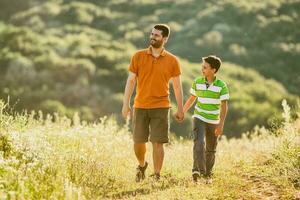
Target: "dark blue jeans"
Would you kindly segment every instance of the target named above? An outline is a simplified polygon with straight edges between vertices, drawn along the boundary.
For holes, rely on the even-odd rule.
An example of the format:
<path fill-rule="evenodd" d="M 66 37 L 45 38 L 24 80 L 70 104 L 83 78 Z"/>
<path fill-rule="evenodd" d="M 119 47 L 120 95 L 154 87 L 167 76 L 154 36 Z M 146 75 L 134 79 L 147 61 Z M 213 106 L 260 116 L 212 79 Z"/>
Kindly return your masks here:
<path fill-rule="evenodd" d="M 194 117 L 193 120 L 193 134 L 192 132 L 194 142 L 193 153 L 193 157 L 194 161 L 193 166 L 193 171 L 197 171 L 201 173 L 202 175 L 207 176 L 211 176 L 213 167 L 215 162 L 215 156 L 218 139 L 218 138 L 215 134 L 215 130 L 217 126 L 216 124 L 211 124 L 204 122 L 199 119 Z"/>

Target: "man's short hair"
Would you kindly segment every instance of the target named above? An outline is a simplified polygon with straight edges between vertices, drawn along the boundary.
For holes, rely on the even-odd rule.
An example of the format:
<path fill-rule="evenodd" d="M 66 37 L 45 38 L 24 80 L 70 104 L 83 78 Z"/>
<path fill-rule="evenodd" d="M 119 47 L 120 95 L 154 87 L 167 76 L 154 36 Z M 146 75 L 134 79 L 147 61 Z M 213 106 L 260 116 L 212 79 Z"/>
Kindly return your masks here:
<path fill-rule="evenodd" d="M 165 37 L 169 37 L 170 33 L 170 27 L 168 25 L 164 24 L 157 24 L 152 28 L 154 28 L 161 31 L 162 32 L 162 36 Z"/>
<path fill-rule="evenodd" d="M 222 63 L 221 59 L 218 57 L 214 55 L 210 55 L 206 57 L 201 58 L 203 59 L 202 60 L 208 63 L 212 68 L 216 69 L 216 73 L 218 71 Z"/>

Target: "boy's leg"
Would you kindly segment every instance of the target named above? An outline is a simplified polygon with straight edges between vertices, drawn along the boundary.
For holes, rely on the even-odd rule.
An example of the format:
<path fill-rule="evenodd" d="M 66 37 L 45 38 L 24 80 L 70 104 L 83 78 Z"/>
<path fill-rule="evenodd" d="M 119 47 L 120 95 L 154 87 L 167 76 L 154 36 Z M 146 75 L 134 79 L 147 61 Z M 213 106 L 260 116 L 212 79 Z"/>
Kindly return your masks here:
<path fill-rule="evenodd" d="M 198 172 L 203 175 L 204 175 L 206 171 L 205 158 L 205 143 L 204 136 L 205 132 L 204 123 L 200 120 L 196 118 L 193 118 L 193 138 L 194 142 L 193 151 L 193 161 L 194 159 L 193 166 L 193 172 Z"/>
<path fill-rule="evenodd" d="M 215 130 L 217 126 L 218 125 L 212 124 L 210 124 L 206 123 L 206 160 L 206 176 L 211 176 L 213 167 L 215 162 L 215 156 L 218 139 L 217 135 L 216 137 L 215 134 Z"/>

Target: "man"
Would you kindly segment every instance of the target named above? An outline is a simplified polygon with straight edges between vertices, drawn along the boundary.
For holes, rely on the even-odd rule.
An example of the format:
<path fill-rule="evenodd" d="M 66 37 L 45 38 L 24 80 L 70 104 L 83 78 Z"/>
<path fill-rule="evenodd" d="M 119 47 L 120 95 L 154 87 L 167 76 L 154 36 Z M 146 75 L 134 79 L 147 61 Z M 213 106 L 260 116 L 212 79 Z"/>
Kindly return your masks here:
<path fill-rule="evenodd" d="M 212 55 L 202 59 L 202 71 L 203 77 L 196 78 L 192 85 L 190 92 L 191 94 L 184 106 L 184 113 L 188 111 L 197 98 L 197 104 L 196 102 L 193 118 L 193 135 L 194 143 L 193 154 L 194 162 L 192 172 L 193 181 L 197 181 L 202 176 L 207 178 L 207 183 L 212 183 L 212 171 L 215 161 L 215 155 L 218 137 L 222 134 L 228 108 L 227 103 L 229 96 L 229 92 L 226 83 L 216 77 L 216 75 L 221 65 L 221 59 Z"/>
<path fill-rule="evenodd" d="M 150 44 L 149 48 L 138 51 L 133 56 L 129 68 L 129 74 L 125 89 L 122 112 L 123 117 L 126 119 L 131 111 L 130 104 L 131 97 L 137 83 L 136 95 L 134 103 L 133 122 L 133 129 L 134 151 L 139 164 L 137 168 L 136 181 L 139 182 L 145 178 L 145 174 L 148 164 L 145 160 L 146 146 L 149 136 L 153 149 L 153 157 L 154 173 L 153 175 L 156 180 L 160 180 L 160 172 L 163 164 L 164 156 L 164 149 L 163 144 L 168 143 L 169 119 L 169 111 L 171 106 L 169 96 L 169 80 L 172 79 L 174 91 L 177 103 L 177 111 L 175 115 L 177 121 L 181 122 L 184 118 L 183 109 L 181 80 L 180 76 L 181 72 L 178 60 L 174 55 L 165 50 L 164 46 L 167 42 L 170 34 L 170 28 L 166 25 L 162 24 L 158 24 L 153 27 L 150 36 Z"/>

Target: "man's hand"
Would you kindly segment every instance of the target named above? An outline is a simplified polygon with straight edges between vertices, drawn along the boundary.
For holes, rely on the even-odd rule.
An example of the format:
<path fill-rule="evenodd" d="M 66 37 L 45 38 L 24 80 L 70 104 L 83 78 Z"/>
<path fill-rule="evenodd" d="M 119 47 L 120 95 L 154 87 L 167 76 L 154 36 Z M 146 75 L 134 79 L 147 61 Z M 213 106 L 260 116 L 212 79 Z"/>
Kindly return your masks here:
<path fill-rule="evenodd" d="M 175 118 L 178 123 L 182 123 L 184 119 L 184 115 L 183 111 L 177 111 L 174 115 Z"/>
<path fill-rule="evenodd" d="M 125 120 L 127 120 L 128 116 L 130 116 L 129 113 L 130 115 L 131 109 L 129 106 L 123 105 L 122 110 L 122 115 Z"/>
<path fill-rule="evenodd" d="M 215 136 L 219 136 L 222 135 L 223 131 L 223 124 L 219 124 L 215 130 Z"/>

